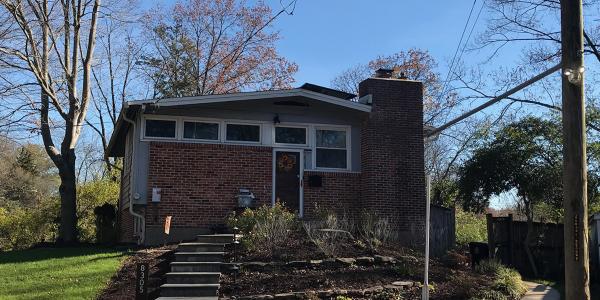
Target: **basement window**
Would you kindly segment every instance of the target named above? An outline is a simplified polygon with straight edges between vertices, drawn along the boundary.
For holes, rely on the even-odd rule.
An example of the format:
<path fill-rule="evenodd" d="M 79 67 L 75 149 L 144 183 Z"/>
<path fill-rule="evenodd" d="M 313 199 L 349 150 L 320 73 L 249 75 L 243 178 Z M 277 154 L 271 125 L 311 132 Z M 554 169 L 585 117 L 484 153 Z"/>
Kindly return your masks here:
<path fill-rule="evenodd" d="M 172 139 L 176 138 L 176 132 L 177 124 L 176 120 L 169 120 L 149 119 L 145 119 L 145 128 L 144 135 L 145 137 L 160 138 Z"/>
<path fill-rule="evenodd" d="M 347 169 L 348 152 L 347 149 L 347 134 L 346 130 L 320 129 L 316 129 L 316 168 L 335 169 Z"/>

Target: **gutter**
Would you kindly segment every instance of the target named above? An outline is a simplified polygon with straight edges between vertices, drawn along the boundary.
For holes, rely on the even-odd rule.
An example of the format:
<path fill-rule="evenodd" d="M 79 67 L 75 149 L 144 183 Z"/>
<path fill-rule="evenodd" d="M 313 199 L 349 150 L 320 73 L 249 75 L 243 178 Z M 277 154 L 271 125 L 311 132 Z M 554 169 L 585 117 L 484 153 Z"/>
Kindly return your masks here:
<path fill-rule="evenodd" d="M 137 213 L 133 210 L 134 192 L 133 194 L 134 183 L 133 168 L 136 151 L 135 131 L 136 127 L 136 122 L 128 118 L 126 112 L 129 107 L 129 105 L 126 101 L 123 106 L 123 120 L 131 124 L 133 130 L 133 134 L 132 138 L 134 139 L 132 143 L 132 158 L 131 165 L 129 171 L 129 184 L 130 188 L 129 193 L 129 213 L 135 218 L 139 219 L 140 223 L 140 234 L 138 238 L 138 244 L 143 244 L 145 237 L 145 219 L 143 215 Z"/>

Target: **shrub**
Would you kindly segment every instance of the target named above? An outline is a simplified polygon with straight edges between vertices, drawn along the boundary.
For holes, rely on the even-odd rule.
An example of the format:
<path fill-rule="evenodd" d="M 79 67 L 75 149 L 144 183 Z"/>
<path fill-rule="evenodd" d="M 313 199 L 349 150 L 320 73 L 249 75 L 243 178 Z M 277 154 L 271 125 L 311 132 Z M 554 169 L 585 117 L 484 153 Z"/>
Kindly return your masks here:
<path fill-rule="evenodd" d="M 346 214 L 338 215 L 330 211 L 328 214 L 321 215 L 321 219 L 317 219 L 303 222 L 303 226 L 309 239 L 327 256 L 331 257 L 335 257 L 343 245 L 354 239 L 350 232 L 352 227 L 352 223 L 349 219 Z"/>
<path fill-rule="evenodd" d="M 360 220 L 357 230 L 360 237 L 365 243 L 368 248 L 372 251 L 376 251 L 380 246 L 390 240 L 392 236 L 392 232 L 390 224 L 387 218 L 380 218 L 375 214 L 371 212 L 362 212 Z"/>
<path fill-rule="evenodd" d="M 496 274 L 496 278 L 493 285 L 494 289 L 499 290 L 503 292 L 508 295 L 509 299 L 520 299 L 523 294 L 527 292 L 527 288 L 523 282 L 519 273 L 515 270 L 505 267 L 501 267 Z"/>
<path fill-rule="evenodd" d="M 476 267 L 476 271 L 480 273 L 489 275 L 495 278 L 490 290 L 486 290 L 476 293 L 472 299 L 488 299 L 492 300 L 499 299 L 519 299 L 527 290 L 527 289 L 521 278 L 520 274 L 516 271 L 503 265 L 499 262 L 495 260 L 484 260 Z M 504 297 L 499 296 L 501 293 Z"/>
<path fill-rule="evenodd" d="M 266 253 L 272 256 L 276 250 L 290 243 L 292 234 L 297 225 L 296 215 L 288 210 L 279 202 L 272 206 L 264 205 L 255 210 L 246 209 L 243 213 L 238 216 L 231 216 L 227 221 L 228 225 L 232 227 L 238 227 L 243 234 L 242 240 L 248 250 L 260 253 Z"/>
<path fill-rule="evenodd" d="M 470 298 L 468 299 L 471 300 L 508 300 L 508 298 L 505 294 L 500 291 L 483 289 L 484 290 L 473 290 L 474 295 Z"/>
<path fill-rule="evenodd" d="M 457 208 L 456 211 L 456 243 L 460 245 L 465 245 L 470 242 L 487 241 L 487 225 L 485 216 L 467 212 Z"/>
<path fill-rule="evenodd" d="M 78 227 L 80 241 L 85 242 L 95 242 L 97 235 L 96 216 L 94 212 L 95 208 L 102 206 L 105 204 L 116 204 L 119 196 L 119 182 L 107 178 L 86 182 L 77 186 L 77 205 Z"/>
<path fill-rule="evenodd" d="M 4 203 L 0 209 L 0 250 L 3 251 L 15 250 L 28 248 L 39 242 L 50 241 L 54 240 L 57 230 L 56 222 L 58 214 L 58 201 L 55 199 L 40 202 L 36 207 L 26 207 Z"/>
<path fill-rule="evenodd" d="M 497 274 L 502 268 L 506 268 L 497 260 L 493 259 L 487 259 L 482 261 L 477 265 L 475 266 L 475 270 L 480 273 L 482 274 L 493 275 Z"/>

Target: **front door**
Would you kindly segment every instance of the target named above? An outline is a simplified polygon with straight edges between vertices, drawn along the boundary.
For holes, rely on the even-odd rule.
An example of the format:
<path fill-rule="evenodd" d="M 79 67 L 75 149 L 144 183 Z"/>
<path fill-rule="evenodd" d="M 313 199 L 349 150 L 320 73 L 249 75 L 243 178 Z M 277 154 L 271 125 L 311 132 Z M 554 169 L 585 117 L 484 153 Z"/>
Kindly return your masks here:
<path fill-rule="evenodd" d="M 285 151 L 279 150 L 275 151 L 274 172 L 275 179 L 274 200 L 280 202 L 291 211 L 294 211 L 300 214 L 302 213 L 301 206 L 301 165 L 301 151 Z"/>

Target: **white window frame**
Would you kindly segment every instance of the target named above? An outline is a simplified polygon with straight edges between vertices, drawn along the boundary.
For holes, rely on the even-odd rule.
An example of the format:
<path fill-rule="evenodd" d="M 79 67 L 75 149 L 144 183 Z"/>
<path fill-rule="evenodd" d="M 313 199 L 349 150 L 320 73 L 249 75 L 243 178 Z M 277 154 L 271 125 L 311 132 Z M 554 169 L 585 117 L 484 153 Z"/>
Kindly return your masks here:
<path fill-rule="evenodd" d="M 351 163 L 352 159 L 351 146 L 351 126 L 341 126 L 319 125 L 315 125 L 313 131 L 313 135 L 314 137 L 312 147 L 312 163 L 314 170 L 325 171 L 348 171 L 352 169 Z M 346 168 L 337 168 L 317 167 L 317 161 L 316 157 L 317 148 L 327 149 L 331 149 L 346 150 Z M 344 149 L 340 148 L 331 148 L 317 147 L 316 134 L 317 129 L 319 130 L 344 131 L 346 135 L 346 144 Z"/>
<path fill-rule="evenodd" d="M 263 138 L 262 134 L 263 124 L 258 122 L 232 121 L 227 121 L 227 120 L 223 122 L 222 139 L 223 142 L 229 144 L 244 144 L 257 145 L 262 143 Z M 258 126 L 259 128 L 259 137 L 258 141 L 250 141 L 228 140 L 227 138 L 227 125 L 241 125 Z"/>
<path fill-rule="evenodd" d="M 141 135 L 144 140 L 178 140 L 180 135 L 180 122 L 178 117 L 162 116 L 148 116 L 144 115 L 142 118 L 142 125 L 143 123 Z M 172 121 L 175 121 L 175 136 L 173 137 L 162 137 L 146 136 L 146 120 Z"/>
<path fill-rule="evenodd" d="M 223 123 L 221 120 L 217 119 L 197 118 L 193 118 L 185 117 L 181 119 L 181 141 L 191 142 L 220 143 L 222 140 Z M 186 138 L 184 137 L 185 123 L 186 122 L 200 123 L 217 124 L 218 126 L 218 130 L 217 139 L 204 139 Z"/>
<path fill-rule="evenodd" d="M 272 135 L 273 146 L 292 147 L 296 147 L 307 148 L 310 144 L 310 126 L 306 125 L 297 124 L 291 123 L 278 123 L 280 124 L 276 124 L 273 126 Z M 305 129 L 305 141 L 307 141 L 303 144 L 278 143 L 277 144 L 276 137 L 276 128 L 278 127 L 289 128 L 301 128 Z"/>

